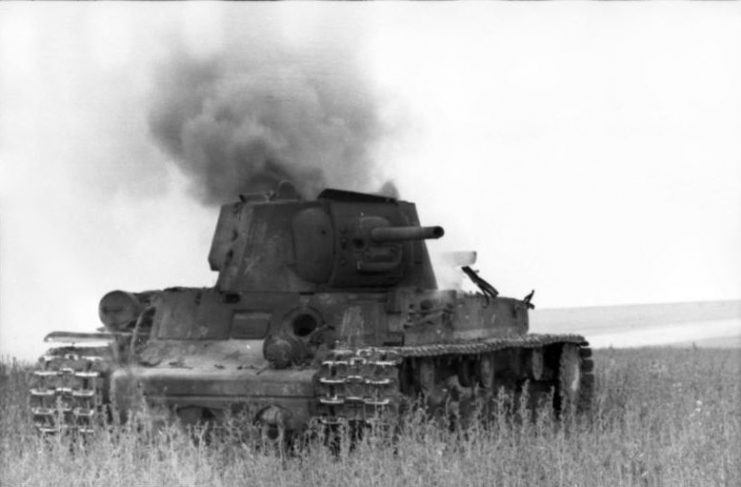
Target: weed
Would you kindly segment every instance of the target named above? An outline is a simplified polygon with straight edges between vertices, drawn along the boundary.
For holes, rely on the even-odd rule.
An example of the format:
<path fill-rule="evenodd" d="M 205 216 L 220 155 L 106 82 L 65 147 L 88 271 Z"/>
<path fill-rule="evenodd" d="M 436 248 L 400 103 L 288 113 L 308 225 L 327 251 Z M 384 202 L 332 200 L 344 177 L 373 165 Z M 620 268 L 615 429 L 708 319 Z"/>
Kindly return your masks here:
<path fill-rule="evenodd" d="M 494 407 L 487 422 L 475 422 L 466 428 L 446 428 L 413 410 L 398 428 L 367 430 L 334 449 L 327 448 L 321 434 L 307 435 L 292 452 L 260 447 L 241 430 L 239 418 L 226 418 L 218 433 L 197 428 L 188 432 L 171 424 L 151 431 L 133 421 L 111 428 L 103 428 L 91 440 L 73 443 L 63 438 L 38 438 L 31 424 L 27 403 L 30 368 L 11 360 L 0 361 L 0 485 L 63 486 L 199 485 L 220 486 L 247 485 L 428 486 L 461 485 L 564 486 L 741 486 L 741 467 L 738 453 L 741 449 L 741 360 L 738 351 L 722 350 L 648 348 L 629 350 L 598 350 L 595 355 L 596 366 L 595 405 L 590 415 L 557 421 L 548 409 L 514 415 L 504 407 Z"/>

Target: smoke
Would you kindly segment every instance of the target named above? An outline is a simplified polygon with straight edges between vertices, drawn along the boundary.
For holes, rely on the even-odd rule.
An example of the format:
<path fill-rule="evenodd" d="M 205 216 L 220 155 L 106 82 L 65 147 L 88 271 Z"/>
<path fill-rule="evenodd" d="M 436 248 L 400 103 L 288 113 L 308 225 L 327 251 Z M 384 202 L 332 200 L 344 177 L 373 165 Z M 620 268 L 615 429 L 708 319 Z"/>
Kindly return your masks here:
<path fill-rule="evenodd" d="M 192 57 L 180 50 L 158 69 L 149 121 L 151 133 L 193 183 L 192 189 L 197 198 L 205 204 L 218 204 L 233 200 L 240 194 L 273 188 L 281 180 L 289 180 L 304 197 L 313 197 L 324 188 L 330 186 L 345 189 L 367 191 L 380 186 L 373 151 L 383 132 L 376 94 L 360 70 L 356 59 L 342 47 L 332 47 L 310 52 L 290 49 L 273 41 L 270 45 L 252 46 L 248 54 L 214 56 L 205 60 Z"/>

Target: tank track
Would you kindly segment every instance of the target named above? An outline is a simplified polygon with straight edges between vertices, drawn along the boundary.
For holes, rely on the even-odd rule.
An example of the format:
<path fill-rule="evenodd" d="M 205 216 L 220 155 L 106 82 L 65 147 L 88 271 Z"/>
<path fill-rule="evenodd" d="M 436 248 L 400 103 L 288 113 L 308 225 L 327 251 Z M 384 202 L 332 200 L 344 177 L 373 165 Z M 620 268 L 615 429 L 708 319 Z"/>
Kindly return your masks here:
<path fill-rule="evenodd" d="M 404 357 L 417 357 L 436 356 L 456 354 L 476 354 L 502 350 L 508 348 L 535 348 L 560 343 L 570 343 L 585 347 L 588 343 L 583 336 L 570 334 L 564 335 L 542 334 L 532 334 L 514 337 L 494 338 L 476 342 L 466 342 L 450 344 L 439 344 L 393 347 L 387 349 L 395 351 Z"/>
<path fill-rule="evenodd" d="M 591 351 L 585 338 L 580 335 L 531 334 L 517 337 L 498 338 L 475 342 L 405 346 L 379 347 L 335 350 L 323 361 L 315 377 L 315 390 L 318 403 L 317 418 L 323 424 L 342 424 L 353 421 L 368 422 L 380 416 L 394 416 L 405 399 L 400 386 L 401 363 L 406 359 L 420 359 L 446 356 L 481 356 L 488 353 L 508 349 L 531 349 L 554 345 L 573 345 L 578 351 L 579 389 L 576 404 L 578 411 L 588 410 L 591 402 L 594 381 Z M 556 406 L 557 410 L 566 404 L 559 391 Z"/>
<path fill-rule="evenodd" d="M 66 433 L 86 435 L 93 433 L 98 415 L 103 411 L 102 407 L 107 399 L 105 392 L 105 373 L 109 363 L 108 349 L 68 347 L 53 348 L 38 360 L 38 368 L 33 371 L 29 403 L 32 418 L 37 431 L 43 435 Z"/>

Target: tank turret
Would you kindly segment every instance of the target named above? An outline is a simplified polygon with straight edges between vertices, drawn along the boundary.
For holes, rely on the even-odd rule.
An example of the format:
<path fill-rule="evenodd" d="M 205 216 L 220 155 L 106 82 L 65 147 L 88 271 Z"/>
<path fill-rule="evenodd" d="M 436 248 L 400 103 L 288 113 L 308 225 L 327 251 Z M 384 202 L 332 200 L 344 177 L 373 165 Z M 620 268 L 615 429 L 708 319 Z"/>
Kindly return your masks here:
<path fill-rule="evenodd" d="M 445 233 L 441 226 L 427 227 L 420 226 L 415 206 L 411 203 L 380 196 L 326 189 L 314 202 L 301 200 L 291 192 L 289 197 L 256 198 L 246 195 L 239 203 L 222 206 L 209 257 L 210 268 L 219 271 L 217 288 L 227 291 L 257 291 L 310 292 L 345 288 L 385 288 L 396 286 L 435 289 L 436 283 L 424 240 L 439 238 Z"/>

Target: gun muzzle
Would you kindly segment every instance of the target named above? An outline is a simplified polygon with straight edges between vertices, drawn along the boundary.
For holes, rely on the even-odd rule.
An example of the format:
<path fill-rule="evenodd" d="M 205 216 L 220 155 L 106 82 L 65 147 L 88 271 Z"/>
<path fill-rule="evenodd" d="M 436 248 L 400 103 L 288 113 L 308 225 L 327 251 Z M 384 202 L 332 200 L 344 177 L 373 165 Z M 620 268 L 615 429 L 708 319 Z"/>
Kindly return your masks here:
<path fill-rule="evenodd" d="M 415 240 L 438 239 L 444 235 L 444 229 L 440 226 L 405 226 L 401 227 L 379 227 L 373 228 L 370 232 L 371 241 L 378 243 L 389 242 L 398 242 Z"/>

